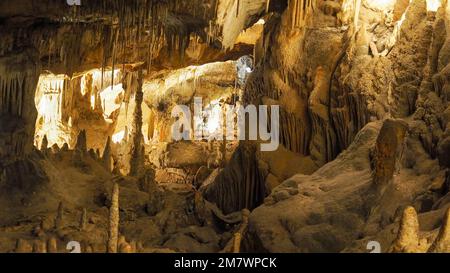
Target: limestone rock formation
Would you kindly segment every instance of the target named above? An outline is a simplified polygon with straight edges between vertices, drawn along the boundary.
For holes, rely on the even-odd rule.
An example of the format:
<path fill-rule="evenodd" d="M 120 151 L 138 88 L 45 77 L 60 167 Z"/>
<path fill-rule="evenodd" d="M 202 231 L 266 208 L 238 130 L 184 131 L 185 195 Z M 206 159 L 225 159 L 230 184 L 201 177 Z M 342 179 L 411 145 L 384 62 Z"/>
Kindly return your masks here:
<path fill-rule="evenodd" d="M 264 187 L 264 181 L 259 172 L 254 150 L 257 147 L 243 145 L 236 150 L 230 163 L 215 177 L 214 182 L 205 185 L 203 189 L 204 193 L 206 199 L 217 204 L 217 205 L 223 212 L 228 213 L 246 208 L 251 209 L 262 203 L 265 194 Z"/>
<path fill-rule="evenodd" d="M 63 228 L 65 224 L 64 219 L 64 206 L 62 202 L 60 202 L 58 206 L 57 212 L 55 220 L 55 228 L 57 229 L 61 229 Z"/>
<path fill-rule="evenodd" d="M 396 120 L 386 120 L 383 124 L 378 137 L 372 158 L 373 162 L 373 168 L 374 170 L 373 177 L 375 185 L 381 190 L 392 179 L 394 174 L 399 168 L 399 166 L 404 149 L 404 141 L 407 129 L 407 125 L 405 122 Z"/>
<path fill-rule="evenodd" d="M 137 84 L 135 94 L 136 107 L 133 114 L 134 117 L 132 129 L 132 140 L 130 164 L 130 175 L 136 175 L 140 172 L 142 172 L 144 156 L 143 152 L 142 133 L 142 110 L 141 106 L 143 101 L 143 94 L 142 90 L 143 78 L 142 71 L 143 70 L 139 69 L 137 75 Z"/>
<path fill-rule="evenodd" d="M 102 160 L 104 165 L 107 170 L 112 171 L 111 166 L 112 166 L 111 157 L 111 139 L 112 138 L 108 137 L 107 142 L 106 142 L 102 157 Z"/>
<path fill-rule="evenodd" d="M 83 1 L 82 6 L 71 6 L 60 0 L 0 1 L 0 215 L 0 252 L 66 253 L 72 251 L 89 253 L 260 252 L 367 252 L 368 242 L 379 242 L 381 252 L 410 253 L 449 253 L 450 159 L 450 1 L 402 0 L 371 1 L 367 0 L 169 0 Z M 261 132 L 274 128 L 279 124 L 278 147 L 273 151 L 259 150 L 266 137 Z M 253 119 L 252 106 L 279 109 L 278 115 L 270 113 L 267 126 L 262 121 L 262 110 Z M 245 126 L 239 126 L 241 105 L 248 112 Z M 258 131 L 256 139 L 247 139 L 253 131 Z M 69 240 L 76 248 L 66 249 Z"/>
<path fill-rule="evenodd" d="M 390 251 L 397 253 L 422 253 L 426 252 L 433 253 L 448 253 L 449 249 L 448 228 L 448 222 L 449 210 L 446 211 L 442 221 L 441 227 L 437 230 L 434 230 L 429 240 L 427 237 L 423 236 L 419 229 L 419 221 L 415 209 L 411 207 L 407 207 L 404 211 L 401 219 L 398 232 L 397 237 L 392 244 Z"/>
<path fill-rule="evenodd" d="M 436 253 L 448 253 L 450 250 L 450 233 L 449 235 L 450 229 L 450 208 L 446 213 L 443 219 L 442 224 L 437 237 L 431 246 L 428 250 L 429 252 Z"/>
<path fill-rule="evenodd" d="M 45 134 L 41 143 L 40 150 L 42 151 L 46 151 L 48 147 L 48 141 L 46 136 Z"/>
<path fill-rule="evenodd" d="M 36 59 L 36 52 L 31 50 L 7 55 L 0 53 L 0 98 L 0 122 L 2 130 L 0 136 L 0 157 L 3 164 L 7 164 L 18 159 L 22 159 L 32 152 L 34 127 L 37 113 L 34 107 L 34 94 L 39 75 L 40 67 Z"/>
<path fill-rule="evenodd" d="M 418 219 L 417 214 L 414 208 L 408 207 L 403 212 L 398 233 L 397 238 L 392 247 L 392 252 L 403 252 L 408 253 L 415 252 L 419 251 L 419 223 Z"/>
<path fill-rule="evenodd" d="M 76 150 L 80 152 L 83 153 L 87 152 L 87 143 L 86 130 L 81 130 L 78 135 L 75 147 L 75 151 Z"/>
<path fill-rule="evenodd" d="M 108 240 L 108 245 L 107 247 L 108 253 L 117 253 L 119 244 L 118 240 L 119 232 L 119 186 L 118 184 L 114 184 L 111 200 L 111 203 L 109 211 L 109 217 Z"/>
<path fill-rule="evenodd" d="M 87 221 L 87 211 L 85 207 L 82 211 L 82 213 L 80 219 L 80 227 L 79 225 L 80 230 L 84 230 L 86 229 Z"/>

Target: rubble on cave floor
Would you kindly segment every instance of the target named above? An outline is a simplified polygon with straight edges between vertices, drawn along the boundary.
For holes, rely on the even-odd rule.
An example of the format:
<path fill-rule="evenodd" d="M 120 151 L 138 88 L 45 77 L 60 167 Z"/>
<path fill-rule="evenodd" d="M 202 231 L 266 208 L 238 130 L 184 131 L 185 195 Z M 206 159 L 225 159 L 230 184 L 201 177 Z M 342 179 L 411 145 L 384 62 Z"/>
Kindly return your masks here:
<path fill-rule="evenodd" d="M 115 175 L 106 170 L 100 158 L 86 152 L 73 165 L 75 151 L 54 151 L 47 149 L 40 151 L 34 151 L 32 160 L 35 167 L 40 171 L 42 178 L 35 176 L 26 180 L 38 185 L 12 185 L 1 193 L 0 202 L 4 208 L 1 213 L 0 233 L 2 236 L 0 252 L 68 252 L 66 245 L 71 241 L 81 242 L 82 252 L 106 252 L 106 242 L 109 237 L 111 216 L 110 209 L 113 205 L 113 186 L 119 187 L 118 202 L 117 252 L 218 252 L 225 248 L 232 240 L 234 234 L 240 227 L 243 217 L 240 213 L 224 216 L 217 207 L 203 199 L 191 184 L 169 183 L 157 184 L 154 180 L 155 173 L 153 169 L 148 169 L 139 177 L 130 177 Z M 22 191 L 26 187 L 31 187 L 29 191 Z"/>

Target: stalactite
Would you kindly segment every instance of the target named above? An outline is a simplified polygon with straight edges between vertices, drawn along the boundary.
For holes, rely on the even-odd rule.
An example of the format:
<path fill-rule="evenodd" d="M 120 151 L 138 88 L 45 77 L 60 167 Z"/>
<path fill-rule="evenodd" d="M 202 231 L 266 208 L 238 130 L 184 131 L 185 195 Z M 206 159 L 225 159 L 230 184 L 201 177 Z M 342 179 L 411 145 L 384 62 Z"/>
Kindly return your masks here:
<path fill-rule="evenodd" d="M 293 113 L 289 113 L 285 111 L 281 110 L 280 117 L 280 124 L 283 124 L 280 128 L 280 140 L 283 145 L 288 149 L 295 152 L 302 154 L 307 155 L 309 150 L 308 145 L 309 147 L 310 134 L 309 130 L 305 130 L 305 125 L 303 121 L 298 119 Z"/>
<path fill-rule="evenodd" d="M 289 3 L 289 7 L 291 16 L 290 21 L 291 19 L 291 29 L 298 28 L 302 28 L 305 26 L 308 19 L 311 15 L 313 11 L 313 9 L 315 5 L 313 2 L 315 0 L 290 0 Z M 268 1 L 268 6 L 270 3 L 270 1 Z"/>
<path fill-rule="evenodd" d="M 292 11 L 290 12 L 292 12 L 291 19 L 291 29 L 294 29 L 296 21 L 297 11 L 297 2 L 299 1 L 295 0 L 290 1 L 289 4 L 293 7 L 290 7 Z"/>
<path fill-rule="evenodd" d="M 111 90 L 113 90 L 114 86 L 114 76 L 115 72 L 116 56 L 116 44 L 118 43 L 119 33 L 120 32 L 116 32 L 114 41 L 112 47 L 113 47 L 112 54 L 112 62 L 111 79 Z"/>
<path fill-rule="evenodd" d="M 304 1 L 306 0 L 297 0 L 297 16 L 298 14 L 300 15 L 296 17 L 296 21 L 295 25 L 298 27 L 302 27 L 303 25 L 303 20 L 305 11 L 304 8 Z"/>
<path fill-rule="evenodd" d="M 219 208 L 225 213 L 229 213 L 246 208 L 251 209 L 257 206 L 263 201 L 265 193 L 264 186 L 264 180 L 259 172 L 255 155 L 254 146 L 249 144 L 241 144 L 234 153 L 231 162 L 219 173 L 214 182 L 204 189 L 204 195 L 207 200 L 216 203 Z"/>
<path fill-rule="evenodd" d="M 0 110 L 2 113 L 6 113 L 20 117 L 22 117 L 24 108 L 24 101 L 25 97 L 28 92 L 27 88 L 29 88 L 26 84 L 26 73 L 11 73 L 8 71 L 0 71 Z"/>
<path fill-rule="evenodd" d="M 236 19 L 239 15 L 240 1 L 241 0 L 237 0 L 236 16 Z"/>
<path fill-rule="evenodd" d="M 354 0 L 355 2 L 354 7 L 355 5 L 354 18 L 354 24 L 355 30 L 358 29 L 359 16 L 360 12 L 361 4 L 361 0 Z"/>

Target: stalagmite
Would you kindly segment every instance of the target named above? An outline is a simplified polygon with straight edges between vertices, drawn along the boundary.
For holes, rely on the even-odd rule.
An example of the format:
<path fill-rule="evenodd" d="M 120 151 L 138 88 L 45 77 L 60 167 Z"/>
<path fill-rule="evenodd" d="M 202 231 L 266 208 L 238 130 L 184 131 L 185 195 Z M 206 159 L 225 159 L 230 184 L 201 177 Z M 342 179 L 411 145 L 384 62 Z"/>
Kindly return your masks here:
<path fill-rule="evenodd" d="M 356 34 L 356 41 L 354 47 L 354 55 L 357 56 L 365 56 L 369 54 L 369 47 L 370 39 L 366 28 L 367 28 L 365 23 L 363 23 Z"/>
<path fill-rule="evenodd" d="M 41 151 L 46 151 L 48 147 L 48 142 L 47 137 L 45 134 L 44 136 L 41 143 L 40 150 Z"/>
<path fill-rule="evenodd" d="M 428 251 L 428 252 L 433 253 L 449 253 L 450 251 L 450 207 L 446 212 L 444 217 L 442 223 L 439 233 L 437 237 L 433 243 Z"/>
<path fill-rule="evenodd" d="M 133 119 L 132 136 L 132 140 L 130 164 L 130 175 L 137 175 L 143 171 L 143 156 L 142 147 L 143 143 L 142 142 L 143 138 L 142 131 L 142 127 L 143 123 L 142 118 L 142 111 L 143 93 L 142 89 L 143 81 L 143 73 L 142 68 L 139 68 L 137 74 L 136 79 L 137 83 L 135 97 L 136 107 L 134 113 Z"/>
<path fill-rule="evenodd" d="M 86 130 L 81 130 L 79 134 L 78 135 L 75 150 L 80 153 L 83 154 L 85 154 L 87 151 L 87 145 L 86 140 L 87 142 L 86 134 Z"/>
<path fill-rule="evenodd" d="M 94 149 L 90 148 L 92 149 L 89 149 L 88 154 L 92 159 L 97 160 L 97 155 Z"/>
<path fill-rule="evenodd" d="M 131 241 L 130 244 L 131 249 L 131 253 L 136 253 L 138 252 L 137 247 L 137 242 L 135 241 Z"/>
<path fill-rule="evenodd" d="M 59 147 L 56 143 L 52 145 L 50 149 L 53 154 L 58 154 L 60 151 Z"/>
<path fill-rule="evenodd" d="M 93 247 L 91 245 L 87 245 L 86 247 L 85 245 L 84 253 L 94 253 Z"/>
<path fill-rule="evenodd" d="M 31 253 L 33 250 L 33 248 L 26 240 L 22 239 L 18 239 L 16 245 L 15 252 L 18 253 Z"/>
<path fill-rule="evenodd" d="M 58 252 L 57 241 L 55 237 L 50 237 L 52 238 L 48 239 L 47 246 L 47 253 L 56 253 Z"/>
<path fill-rule="evenodd" d="M 47 248 L 46 241 L 36 240 L 33 245 L 33 253 L 47 253 Z"/>
<path fill-rule="evenodd" d="M 64 252 L 104 252 L 113 253 L 158 252 L 280 252 L 366 252 L 365 242 L 374 239 L 380 242 L 383 250 L 394 252 L 449 252 L 450 212 L 448 208 L 450 181 L 449 161 L 450 141 L 450 15 L 449 0 L 433 0 L 427 2 L 445 5 L 436 12 L 427 9 L 425 0 L 281 0 L 83 0 L 82 7 L 69 7 L 62 1 L 19 0 L 9 5 L 0 0 L 0 143 L 0 202 L 2 209 L 0 252 Z M 192 129 L 185 136 L 193 136 L 199 127 L 207 140 L 173 140 L 171 124 L 175 119 L 170 112 L 176 107 L 192 111 L 197 97 L 202 97 L 208 106 L 248 106 L 249 125 L 228 131 L 233 137 L 259 130 L 260 140 L 221 139 L 217 131 L 225 120 L 218 113 L 202 114 L 183 127 Z M 253 52 L 257 60 L 235 72 L 236 60 Z M 268 134 L 280 147 L 269 153 L 258 148 Z M 267 127 L 262 120 L 264 106 L 281 109 L 279 115 L 272 112 Z M 253 106 L 261 106 L 257 122 L 253 117 Z M 279 135 L 262 133 L 278 125 Z M 239 121 L 238 112 L 227 121 Z M 399 211 L 403 213 L 400 223 L 396 222 Z"/>
<path fill-rule="evenodd" d="M 240 253 L 241 251 L 241 243 L 243 238 L 244 238 L 248 228 L 248 226 L 250 211 L 244 208 L 241 212 L 242 216 L 242 220 L 239 227 L 235 233 L 234 233 L 232 238 L 221 252 L 222 253 Z"/>
<path fill-rule="evenodd" d="M 82 213 L 80 219 L 80 230 L 82 231 L 86 229 L 87 223 L 87 212 L 86 208 L 83 208 Z"/>
<path fill-rule="evenodd" d="M 127 143 L 129 140 L 129 133 L 128 126 L 125 126 L 124 131 L 124 136 L 122 142 L 123 142 Z"/>
<path fill-rule="evenodd" d="M 118 243 L 118 252 L 121 253 L 133 253 L 132 251 L 132 247 L 126 240 L 124 236 L 119 236 Z"/>
<path fill-rule="evenodd" d="M 407 207 L 404 211 L 401 219 L 397 237 L 392 247 L 391 251 L 397 253 L 410 253 L 417 252 L 419 245 L 419 224 L 417 214 L 413 207 Z"/>
<path fill-rule="evenodd" d="M 57 229 L 61 229 L 64 225 L 64 209 L 63 204 L 61 201 L 58 206 L 57 215 L 55 221 L 55 228 Z"/>
<path fill-rule="evenodd" d="M 111 139 L 109 136 L 106 142 L 105 147 L 105 148 L 103 152 L 102 161 L 104 166 L 108 171 L 112 171 L 111 152 Z"/>
<path fill-rule="evenodd" d="M 116 184 L 114 184 L 111 198 L 111 204 L 109 212 L 109 219 L 108 240 L 108 244 L 107 249 L 108 253 L 117 253 L 118 249 L 119 217 L 119 186 L 116 182 Z"/>
<path fill-rule="evenodd" d="M 65 152 L 69 151 L 69 145 L 66 143 L 64 143 L 61 149 L 61 151 Z"/>
<path fill-rule="evenodd" d="M 240 253 L 241 240 L 242 238 L 241 234 L 238 232 L 234 234 L 233 241 L 233 253 Z"/>
<path fill-rule="evenodd" d="M 373 171 L 373 182 L 380 194 L 384 191 L 391 180 L 396 170 L 398 169 L 399 163 L 402 157 L 404 148 L 404 140 L 407 132 L 408 126 L 406 123 L 401 120 L 393 120 L 389 119 L 384 122 L 377 139 L 375 148 L 372 159 Z"/>

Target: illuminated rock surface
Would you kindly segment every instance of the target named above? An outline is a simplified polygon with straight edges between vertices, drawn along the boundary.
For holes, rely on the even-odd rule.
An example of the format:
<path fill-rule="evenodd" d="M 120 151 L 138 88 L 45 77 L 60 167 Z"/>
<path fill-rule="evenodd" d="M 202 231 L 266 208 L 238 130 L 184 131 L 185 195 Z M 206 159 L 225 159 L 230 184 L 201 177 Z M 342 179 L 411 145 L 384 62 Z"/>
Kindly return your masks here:
<path fill-rule="evenodd" d="M 450 7 L 446 0 L 400 0 L 289 0 L 171 0 L 83 1 L 83 6 L 74 8 L 59 0 L 37 1 L 0 1 L 0 201 L 0 252 L 66 252 L 67 241 L 79 241 L 82 252 L 315 252 L 367 252 L 368 241 L 379 241 L 383 252 L 449 252 L 450 160 Z M 275 151 L 264 152 L 260 150 L 262 140 L 225 140 L 218 138 L 224 130 L 222 110 L 235 105 L 279 105 L 280 145 Z M 202 98 L 202 109 L 215 109 L 211 114 L 194 118 L 188 128 L 192 137 L 200 130 L 203 140 L 174 140 L 172 111 L 179 105 L 193 111 L 196 98 Z M 237 126 L 228 133 L 236 137 L 241 130 Z M 241 131 L 249 132 L 254 122 Z"/>

